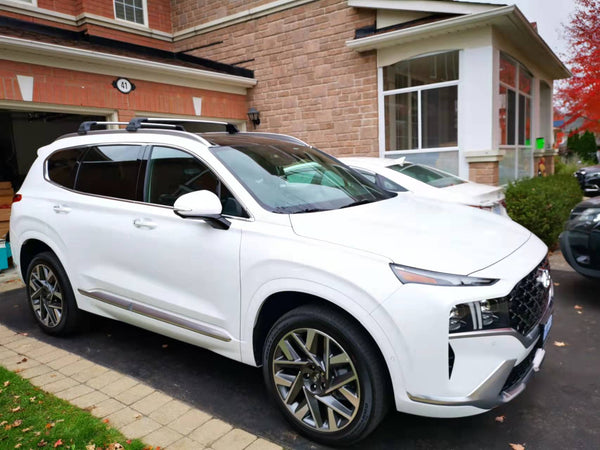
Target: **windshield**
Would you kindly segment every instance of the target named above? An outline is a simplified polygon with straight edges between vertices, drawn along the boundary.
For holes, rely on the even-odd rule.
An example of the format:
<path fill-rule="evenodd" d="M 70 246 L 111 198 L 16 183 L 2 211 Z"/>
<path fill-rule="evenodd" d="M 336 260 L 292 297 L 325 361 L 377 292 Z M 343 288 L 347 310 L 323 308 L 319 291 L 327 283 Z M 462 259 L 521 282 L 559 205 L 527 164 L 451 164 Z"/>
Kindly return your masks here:
<path fill-rule="evenodd" d="M 441 188 L 465 183 L 465 181 L 451 174 L 431 167 L 408 163 L 396 164 L 387 167 L 389 168 L 403 174 L 434 187 Z"/>
<path fill-rule="evenodd" d="M 212 147 L 211 151 L 238 179 L 250 193 L 263 207 L 272 212 L 286 214 L 329 210 L 382 200 L 395 196 L 378 187 L 335 159 L 315 149 L 290 143 L 268 141 L 259 143 L 246 143 L 239 145 Z"/>

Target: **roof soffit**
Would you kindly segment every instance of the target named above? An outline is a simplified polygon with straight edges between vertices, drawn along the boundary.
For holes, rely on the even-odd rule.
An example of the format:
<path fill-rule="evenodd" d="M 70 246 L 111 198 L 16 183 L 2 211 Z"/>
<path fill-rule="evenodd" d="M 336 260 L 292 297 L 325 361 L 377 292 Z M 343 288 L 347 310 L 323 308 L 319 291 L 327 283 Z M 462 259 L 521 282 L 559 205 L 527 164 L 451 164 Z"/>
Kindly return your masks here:
<path fill-rule="evenodd" d="M 481 12 L 500 7 L 505 5 L 481 3 L 476 3 L 447 0 L 348 0 L 348 6 L 358 8 L 381 9 L 433 13 L 464 14 L 471 14 Z"/>
<path fill-rule="evenodd" d="M 517 7 L 513 5 L 496 8 L 439 21 L 351 40 L 346 42 L 347 46 L 359 52 L 381 49 L 398 45 L 403 45 L 420 40 L 482 27 L 491 27 L 524 53 L 552 79 L 561 79 L 570 77 L 571 73 L 535 30 Z M 362 0 L 348 0 L 353 2 Z"/>

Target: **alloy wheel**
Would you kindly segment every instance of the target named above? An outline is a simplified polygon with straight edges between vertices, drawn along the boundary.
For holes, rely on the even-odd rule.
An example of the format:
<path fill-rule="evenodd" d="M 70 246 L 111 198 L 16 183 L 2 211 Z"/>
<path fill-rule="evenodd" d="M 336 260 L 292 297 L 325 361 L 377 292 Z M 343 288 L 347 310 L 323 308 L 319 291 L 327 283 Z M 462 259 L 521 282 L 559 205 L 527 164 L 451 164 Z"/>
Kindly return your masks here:
<path fill-rule="evenodd" d="M 37 264 L 30 273 L 29 282 L 29 297 L 34 312 L 39 321 L 45 326 L 49 328 L 53 328 L 59 325 L 63 316 L 63 293 L 59 282 L 53 270 L 48 266 L 44 264 Z"/>
<path fill-rule="evenodd" d="M 300 328 L 285 334 L 279 341 L 274 351 L 271 363 L 273 382 L 281 400 L 296 420 L 315 431 L 324 432 L 335 432 L 346 428 L 356 417 L 361 401 L 360 382 L 357 372 L 348 354 L 340 344 L 324 332 L 310 328 Z"/>

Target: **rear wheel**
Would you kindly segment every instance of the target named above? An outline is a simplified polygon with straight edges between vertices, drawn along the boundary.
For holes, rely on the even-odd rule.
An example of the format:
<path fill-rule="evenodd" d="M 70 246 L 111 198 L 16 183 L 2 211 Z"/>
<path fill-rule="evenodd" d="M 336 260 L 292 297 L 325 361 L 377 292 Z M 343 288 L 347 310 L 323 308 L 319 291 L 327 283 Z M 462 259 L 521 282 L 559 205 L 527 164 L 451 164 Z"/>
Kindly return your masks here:
<path fill-rule="evenodd" d="M 390 402 L 386 371 L 376 348 L 362 330 L 348 318 L 329 308 L 312 305 L 307 305 L 291 311 L 280 318 L 270 331 L 265 344 L 263 371 L 266 384 L 273 398 L 289 422 L 303 434 L 316 441 L 328 444 L 346 445 L 356 442 L 371 433 L 382 419 Z"/>
<path fill-rule="evenodd" d="M 43 252 L 33 258 L 29 265 L 26 278 L 28 302 L 33 315 L 41 329 L 45 332 L 52 335 L 64 335 L 75 331 L 81 322 L 83 314 L 77 307 L 72 288 L 65 271 L 57 257 L 52 252 Z"/>

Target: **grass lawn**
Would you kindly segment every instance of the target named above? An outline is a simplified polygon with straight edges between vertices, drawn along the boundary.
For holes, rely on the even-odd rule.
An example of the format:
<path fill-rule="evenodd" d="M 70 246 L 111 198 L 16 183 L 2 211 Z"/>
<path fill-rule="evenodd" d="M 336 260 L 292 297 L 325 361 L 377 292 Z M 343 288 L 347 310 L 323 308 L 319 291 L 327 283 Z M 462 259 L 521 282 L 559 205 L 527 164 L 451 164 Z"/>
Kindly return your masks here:
<path fill-rule="evenodd" d="M 80 409 L 36 387 L 13 372 L 0 367 L 0 449 L 51 449 L 55 448 L 63 450 L 114 450 L 122 448 L 134 450 L 151 449 L 138 440 L 129 441 L 117 430 L 111 427 L 111 424 L 93 416 L 88 412 Z"/>

